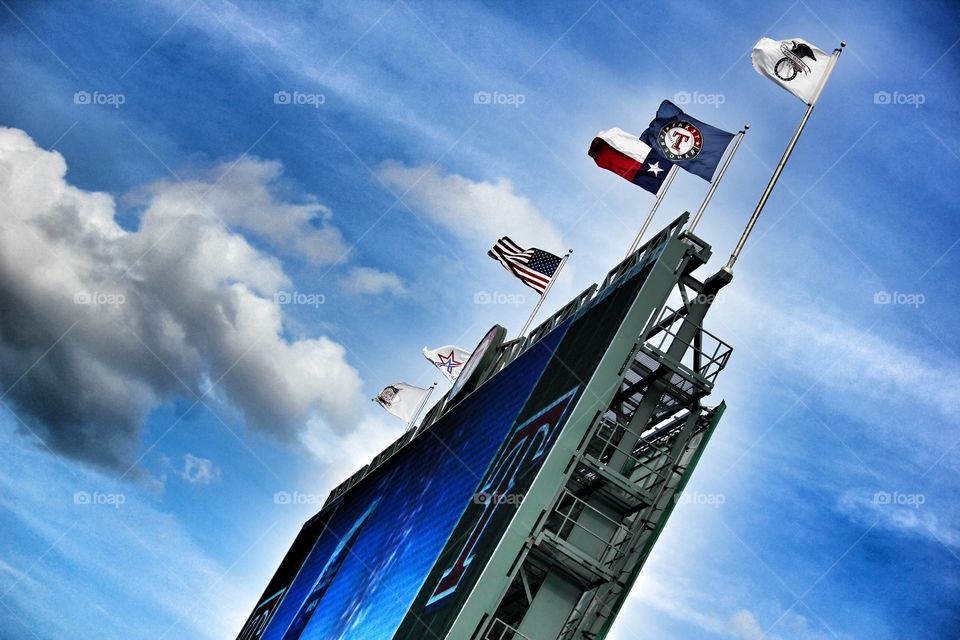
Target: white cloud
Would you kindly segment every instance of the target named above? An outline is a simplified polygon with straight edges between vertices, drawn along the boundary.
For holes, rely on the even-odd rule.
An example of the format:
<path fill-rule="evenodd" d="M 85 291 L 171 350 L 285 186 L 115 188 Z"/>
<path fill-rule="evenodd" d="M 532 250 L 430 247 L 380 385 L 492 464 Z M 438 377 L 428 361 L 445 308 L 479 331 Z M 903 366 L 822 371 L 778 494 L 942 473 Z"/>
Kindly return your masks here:
<path fill-rule="evenodd" d="M 361 381 L 341 345 L 325 337 L 286 339 L 281 308 L 272 297 L 290 283 L 277 259 L 258 251 L 240 234 L 223 226 L 218 217 L 278 243 L 295 235 L 305 238 L 298 250 L 315 259 L 335 258 L 338 234 L 309 222 L 322 212 L 319 205 L 289 205 L 275 198 L 269 185 L 279 174 L 279 165 L 249 160 L 214 170 L 227 184 L 158 182 L 150 186 L 138 230 L 129 231 L 116 224 L 114 199 L 108 194 L 85 191 L 66 182 L 66 162 L 58 153 L 41 150 L 22 130 L 3 128 L 0 132 L 0 230 L 0 385 L 8 393 L 3 399 L 54 450 L 103 465 L 125 468 L 137 455 L 142 421 L 151 408 L 180 394 L 189 398 L 211 390 L 204 402 L 222 401 L 239 410 L 251 426 L 289 438 L 301 432 L 308 420 L 321 420 L 344 429 L 359 404 Z"/>
<path fill-rule="evenodd" d="M 359 295 L 377 295 L 386 293 L 399 296 L 407 295 L 409 291 L 399 276 L 390 272 L 385 272 L 369 267 L 355 267 L 344 277 L 343 286 L 348 292 Z"/>
<path fill-rule="evenodd" d="M 739 610 L 731 616 L 730 623 L 732 630 L 736 637 L 745 640 L 762 640 L 767 637 L 763 630 L 752 613 L 746 610 Z"/>
<path fill-rule="evenodd" d="M 206 485 L 212 482 L 219 480 L 221 476 L 221 469 L 209 459 L 195 456 L 187 452 L 184 457 L 184 464 L 183 468 L 179 473 L 180 477 L 191 484 L 199 484 Z"/>
<path fill-rule="evenodd" d="M 153 204 L 176 211 L 199 210 L 219 219 L 229 226 L 243 229 L 264 239 L 280 252 L 292 251 L 307 258 L 314 263 L 331 263 L 346 259 L 348 250 L 338 229 L 331 225 L 332 213 L 329 208 L 311 199 L 299 205 L 276 199 L 273 188 L 282 176 L 282 163 L 249 157 L 244 157 L 235 162 L 218 165 L 201 180 L 176 181 L 162 180 L 148 187 L 147 191 L 153 198 Z"/>
<path fill-rule="evenodd" d="M 316 486 L 333 486 L 337 485 L 371 461 L 373 457 L 382 451 L 404 433 L 405 425 L 400 421 L 389 417 L 389 422 L 373 418 L 366 418 L 348 432 L 337 432 L 321 421 L 311 421 L 302 439 L 307 450 L 316 457 L 323 467 L 318 470 L 319 477 L 314 481 L 306 483 Z"/>
<path fill-rule="evenodd" d="M 475 181 L 453 173 L 445 174 L 435 167 L 411 167 L 395 162 L 387 162 L 380 167 L 377 173 L 380 179 L 398 193 L 413 209 L 415 213 L 443 226 L 460 238 L 481 246 L 491 246 L 501 235 L 508 235 L 523 246 L 536 246 L 552 252 L 562 251 L 563 246 L 560 234 L 529 199 L 515 193 L 513 183 L 505 178 L 497 178 L 493 181 Z"/>
<path fill-rule="evenodd" d="M 943 523 L 934 510 L 933 497 L 923 493 L 911 493 L 896 491 L 883 491 L 877 492 L 867 489 L 846 491 L 838 501 L 838 510 L 851 520 L 865 526 L 873 526 L 903 535 L 922 538 L 931 543 L 960 549 L 960 530 Z"/>
<path fill-rule="evenodd" d="M 721 293 L 708 327 L 734 345 L 733 374 L 725 373 L 724 388 L 736 387 L 738 392 L 727 396 L 747 398 L 757 391 L 757 375 L 775 389 L 785 382 L 793 391 L 785 395 L 787 404 L 816 383 L 816 388 L 805 396 L 804 403 L 829 422 L 832 411 L 844 412 L 857 422 L 870 424 L 870 429 L 858 429 L 855 423 L 846 422 L 845 430 L 856 429 L 856 437 L 882 441 L 894 437 L 906 445 L 897 457 L 907 456 L 925 468 L 957 441 L 950 429 L 903 429 L 904 421 L 916 421 L 919 415 L 955 425 L 960 417 L 960 379 L 955 374 L 960 361 L 933 343 L 933 338 L 922 340 L 901 325 L 891 329 L 889 323 L 870 324 L 859 318 L 837 315 L 830 309 L 779 293 L 752 287 L 748 279 Z M 957 464 L 949 455 L 940 462 L 944 468 Z M 825 402 L 830 409 L 819 406 Z"/>

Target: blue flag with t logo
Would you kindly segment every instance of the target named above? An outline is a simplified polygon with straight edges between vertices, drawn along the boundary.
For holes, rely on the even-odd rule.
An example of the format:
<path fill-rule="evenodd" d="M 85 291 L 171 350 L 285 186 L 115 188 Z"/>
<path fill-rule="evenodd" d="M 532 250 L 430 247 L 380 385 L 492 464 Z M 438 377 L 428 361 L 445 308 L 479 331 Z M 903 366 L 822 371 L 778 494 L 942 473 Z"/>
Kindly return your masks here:
<path fill-rule="evenodd" d="M 644 142 L 658 151 L 672 163 L 710 182 L 727 147 L 735 135 L 694 118 L 666 99 L 661 104 L 654 119 L 641 137 Z"/>

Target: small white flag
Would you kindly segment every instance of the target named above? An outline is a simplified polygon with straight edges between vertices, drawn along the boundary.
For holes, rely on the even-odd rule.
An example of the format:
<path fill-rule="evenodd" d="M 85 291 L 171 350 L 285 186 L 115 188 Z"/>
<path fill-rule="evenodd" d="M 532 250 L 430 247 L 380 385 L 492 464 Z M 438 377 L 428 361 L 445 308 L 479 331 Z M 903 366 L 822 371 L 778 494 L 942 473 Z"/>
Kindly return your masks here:
<path fill-rule="evenodd" d="M 464 365 L 470 357 L 471 353 L 458 347 L 452 345 L 448 345 L 432 349 L 423 348 L 422 353 L 432 364 L 438 368 L 445 377 L 452 381 L 456 380 Z"/>
<path fill-rule="evenodd" d="M 429 390 L 421 388 L 401 382 L 396 382 L 386 387 L 372 400 L 397 417 L 408 422 L 414 417 L 425 397 L 429 394 Z"/>
<path fill-rule="evenodd" d="M 809 105 L 813 102 L 830 62 L 831 55 L 801 39 L 797 38 L 778 41 L 762 37 L 756 44 L 752 52 L 752 63 L 757 72 L 777 83 Z"/>

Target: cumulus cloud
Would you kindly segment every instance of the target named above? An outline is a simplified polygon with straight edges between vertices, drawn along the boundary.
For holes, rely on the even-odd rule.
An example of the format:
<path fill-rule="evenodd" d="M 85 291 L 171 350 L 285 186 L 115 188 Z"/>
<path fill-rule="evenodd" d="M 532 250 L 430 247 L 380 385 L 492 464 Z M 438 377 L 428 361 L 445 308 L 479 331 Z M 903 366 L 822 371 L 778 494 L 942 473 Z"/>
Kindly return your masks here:
<path fill-rule="evenodd" d="M 211 483 L 220 479 L 221 475 L 221 471 L 219 467 L 214 464 L 212 460 L 200 457 L 187 453 L 184 457 L 184 464 L 182 469 L 179 473 L 180 477 L 191 484 L 199 484 L 206 485 Z"/>
<path fill-rule="evenodd" d="M 359 295 L 377 295 L 386 293 L 394 295 L 405 295 L 409 292 L 400 277 L 394 273 L 380 271 L 376 269 L 367 267 L 354 267 L 344 279 L 343 286 L 348 292 Z"/>
<path fill-rule="evenodd" d="M 500 236 L 509 235 L 522 245 L 533 245 L 555 252 L 563 250 L 561 235 L 530 200 L 515 193 L 513 183 L 502 176 L 491 182 L 483 181 L 478 182 L 457 174 L 445 174 L 435 167 L 411 167 L 395 162 L 387 162 L 381 166 L 377 173 L 380 179 L 403 197 L 416 213 L 445 227 L 459 237 L 483 246 L 491 245 Z"/>
<path fill-rule="evenodd" d="M 282 163 L 245 157 L 235 162 L 218 165 L 201 180 L 176 181 L 162 180 L 146 189 L 151 198 L 162 200 L 163 205 L 175 210 L 201 208 L 227 225 L 245 230 L 262 238 L 278 251 L 296 253 L 315 263 L 334 263 L 346 258 L 348 250 L 338 229 L 331 225 L 332 213 L 330 209 L 312 199 L 302 204 L 294 204 L 277 199 L 273 190 L 282 175 Z"/>
<path fill-rule="evenodd" d="M 236 228 L 241 228 L 278 244 L 294 236 L 305 238 L 295 248 L 313 260 L 337 260 L 339 233 L 316 220 L 325 216 L 318 204 L 290 205 L 279 200 L 270 186 L 281 170 L 276 163 L 247 160 L 217 168 L 208 179 L 186 183 L 157 182 L 147 189 L 138 228 L 132 232 L 117 224 L 114 197 L 77 188 L 65 181 L 66 163 L 59 154 L 42 150 L 22 131 L 0 127 L 0 257 L 0 391 L 4 403 L 53 450 L 101 465 L 126 468 L 140 448 L 142 420 L 153 407 L 178 395 L 225 402 L 239 411 L 253 427 L 288 438 L 301 434 L 307 420 L 320 419 L 336 428 L 345 426 L 360 397 L 360 375 L 347 363 L 343 346 L 325 337 L 291 340 L 284 336 L 283 317 L 273 295 L 290 284 L 278 260 L 255 249 Z"/>

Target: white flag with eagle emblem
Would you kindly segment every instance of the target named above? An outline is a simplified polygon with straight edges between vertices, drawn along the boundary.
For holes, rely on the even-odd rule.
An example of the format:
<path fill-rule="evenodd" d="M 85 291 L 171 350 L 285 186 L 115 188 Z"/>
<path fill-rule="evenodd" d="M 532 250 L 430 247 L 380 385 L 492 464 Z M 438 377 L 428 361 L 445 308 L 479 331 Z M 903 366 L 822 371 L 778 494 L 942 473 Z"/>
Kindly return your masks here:
<path fill-rule="evenodd" d="M 777 83 L 809 105 L 815 100 L 819 88 L 829 65 L 831 55 L 801 39 L 797 38 L 778 41 L 767 38 L 761 38 L 754 47 L 752 53 L 752 63 L 757 72 Z"/>
<path fill-rule="evenodd" d="M 422 403 L 430 394 L 430 390 L 401 382 L 396 382 L 386 387 L 372 400 L 381 406 L 390 413 L 406 422 L 410 422 L 417 413 Z"/>
<path fill-rule="evenodd" d="M 452 345 L 448 345 L 432 349 L 423 348 L 422 353 L 432 364 L 438 368 L 443 375 L 452 381 L 456 380 L 464 365 L 470 357 L 471 353 L 463 349 Z"/>

